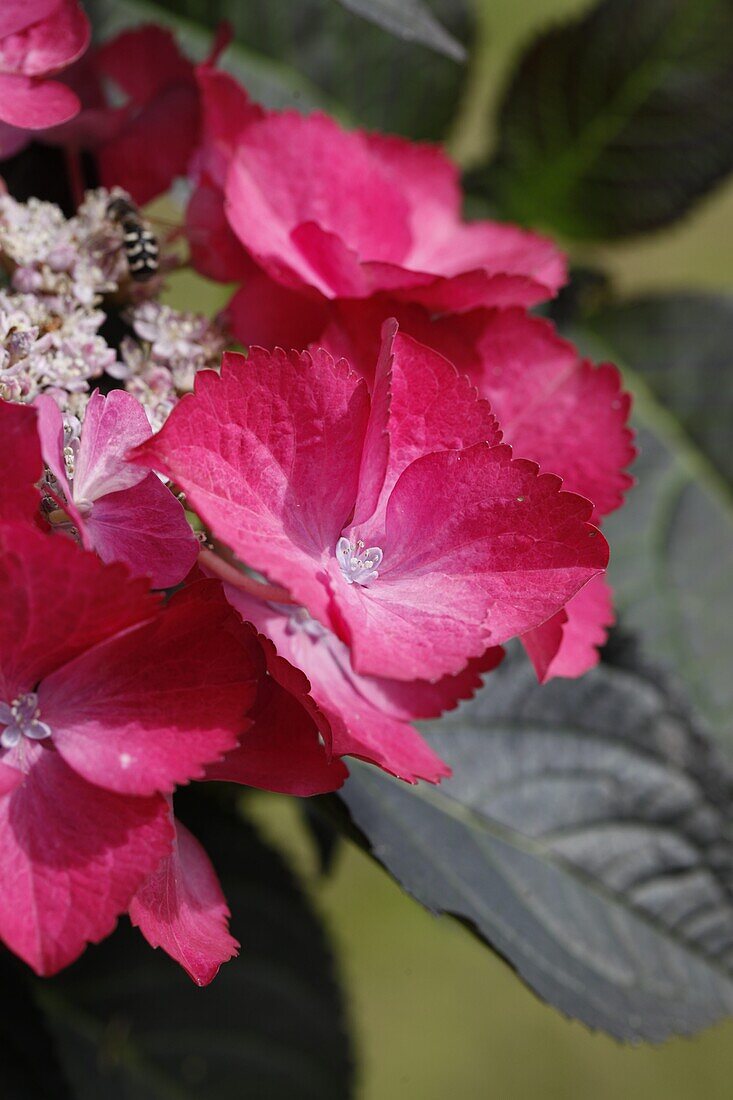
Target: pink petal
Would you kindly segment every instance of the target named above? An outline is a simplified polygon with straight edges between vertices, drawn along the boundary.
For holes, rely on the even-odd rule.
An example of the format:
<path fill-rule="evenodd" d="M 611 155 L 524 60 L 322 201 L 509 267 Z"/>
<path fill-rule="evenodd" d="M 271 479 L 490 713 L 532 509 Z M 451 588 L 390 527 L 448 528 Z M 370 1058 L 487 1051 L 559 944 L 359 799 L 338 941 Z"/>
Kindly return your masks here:
<path fill-rule="evenodd" d="M 9 75 L 0 73 L 0 120 L 20 128 L 35 130 L 57 125 L 74 117 L 80 111 L 80 103 L 75 93 L 65 85 L 54 81 L 39 81 L 23 76 Z"/>
<path fill-rule="evenodd" d="M 327 354 L 268 353 L 255 347 L 247 357 L 225 354 L 221 376 L 205 371 L 198 374 L 193 395 L 186 396 L 173 411 L 162 430 L 136 452 L 138 460 L 166 474 L 186 491 L 188 502 L 210 529 L 252 567 L 289 588 L 295 599 L 310 606 L 315 614 L 327 616 L 328 594 L 320 574 L 322 561 L 331 557 L 339 535 L 353 508 L 370 403 L 365 385 L 352 374 L 345 363 L 335 363 Z"/>
<path fill-rule="evenodd" d="M 0 799 L 0 878 L 4 884 L 0 904 L 0 939 L 40 975 L 51 975 L 75 960 L 89 942 L 98 942 L 113 931 L 118 915 L 126 910 L 134 893 L 168 851 L 173 833 L 163 797 L 129 798 L 92 786 L 70 769 L 58 753 L 35 746 L 28 753 L 33 758 L 24 782 Z"/>
<path fill-rule="evenodd" d="M 426 228 L 438 221 L 450 223 L 459 218 L 462 201 L 458 169 L 440 146 L 414 142 L 395 136 L 376 133 L 362 135 L 371 153 L 398 179 L 401 189 L 409 201 L 413 223 Z"/>
<path fill-rule="evenodd" d="M 527 457 L 563 478 L 565 488 L 587 497 L 595 504 L 596 516 L 602 516 L 620 506 L 633 479 L 624 471 L 635 456 L 631 431 L 626 427 L 631 399 L 622 389 L 617 369 L 607 364 L 597 367 L 582 359 L 572 344 L 560 338 L 548 322 L 513 310 L 482 315 L 483 327 L 474 344 L 480 366 L 472 375 L 483 395 L 490 401 L 508 442 L 513 445 L 516 455 Z"/>
<path fill-rule="evenodd" d="M 236 338 L 245 345 L 255 344 L 270 349 L 280 346 L 302 348 L 316 340 L 326 321 L 325 306 L 322 299 L 314 300 L 280 285 L 249 261 L 251 269 L 228 305 L 225 312 L 228 324 Z M 197 269 L 212 278 L 216 277 L 209 261 L 208 271 Z M 237 242 L 242 254 L 247 255 Z M 218 256 L 227 256 L 222 250 Z"/>
<path fill-rule="evenodd" d="M 385 289 L 406 300 L 417 301 L 436 311 L 462 311 L 482 305 L 530 305 L 553 295 L 566 278 L 565 260 L 550 240 L 518 228 L 493 222 L 461 223 L 456 170 L 438 150 L 393 139 L 345 131 L 325 116 L 270 112 L 262 121 L 250 123 L 239 132 L 226 186 L 227 216 L 240 241 L 271 277 L 292 289 L 311 287 L 327 298 L 366 297 Z"/>
<path fill-rule="evenodd" d="M 259 270 L 248 255 L 230 227 L 225 215 L 223 191 L 206 179 L 195 190 L 186 208 L 186 232 L 191 252 L 191 261 L 196 271 L 210 279 L 222 282 L 243 281 L 242 291 L 249 291 L 251 274 L 257 274 Z M 260 341 L 254 338 L 243 341 L 247 343 Z"/>
<path fill-rule="evenodd" d="M 306 797 L 332 791 L 342 786 L 348 774 L 346 767 L 338 760 L 331 757 L 331 732 L 329 724 L 309 694 L 310 685 L 304 674 L 277 653 L 271 641 L 265 637 L 260 637 L 266 659 L 268 675 L 261 679 L 256 702 L 249 715 L 254 724 L 242 734 L 239 745 L 220 762 L 207 768 L 207 778 L 231 781 L 268 790 Z M 237 607 L 237 600 L 231 600 L 232 605 Z"/>
<path fill-rule="evenodd" d="M 397 334 L 394 340 L 391 368 L 382 353 L 373 388 L 377 391 L 382 383 L 380 376 L 386 369 L 389 373 L 389 417 L 387 428 L 389 443 L 389 460 L 384 474 L 380 498 L 370 527 L 375 542 L 381 545 L 384 517 L 390 495 L 400 475 L 412 462 L 426 454 L 443 450 L 460 450 L 483 440 L 493 444 L 500 442 L 501 435 L 488 402 L 479 399 L 476 390 L 465 376 L 457 372 L 454 366 L 438 353 L 402 334 Z M 362 521 L 358 504 L 354 524 L 368 521 L 368 513 Z M 369 454 L 368 445 L 365 449 L 365 461 Z"/>
<path fill-rule="evenodd" d="M 369 519 L 377 508 L 383 489 L 391 457 L 391 441 L 390 437 L 393 376 L 393 353 L 397 324 L 395 320 L 387 320 L 382 327 L 382 338 L 376 363 L 373 383 L 371 387 L 371 404 L 369 421 L 365 437 L 353 523 L 360 523 Z"/>
<path fill-rule="evenodd" d="M 250 252 L 272 276 L 293 286 L 304 284 L 318 288 L 326 297 L 336 297 L 340 292 L 312 268 L 307 254 L 324 253 L 333 248 L 338 256 L 345 256 L 344 249 L 367 259 L 399 262 L 410 248 L 409 205 L 385 167 L 369 151 L 366 141 L 357 133 L 346 133 L 332 120 L 318 113 L 305 117 L 294 112 L 282 112 L 249 125 L 241 135 L 227 181 L 227 213 L 235 233 Z M 314 241 L 294 243 L 292 234 L 301 226 L 311 224 L 330 237 L 318 244 Z"/>
<path fill-rule="evenodd" d="M 596 506 L 594 521 L 620 505 L 632 479 L 625 471 L 635 454 L 628 425 L 630 397 L 622 391 L 618 372 L 608 364 L 597 368 L 582 359 L 572 344 L 558 336 L 549 322 L 527 315 L 522 309 L 477 310 L 459 317 L 446 316 L 434 320 L 425 310 L 384 298 L 363 302 L 344 302 L 332 309 L 328 325 L 319 340 L 332 355 L 343 355 L 370 380 L 383 317 L 396 316 L 402 331 L 440 352 L 471 379 L 491 405 L 507 442 L 514 446 L 515 454 L 537 461 L 544 470 L 562 476 L 565 488 L 591 499 Z"/>
<path fill-rule="evenodd" d="M 541 684 L 556 676 L 576 678 L 597 665 L 600 659 L 598 648 L 607 642 L 608 629 L 614 622 L 611 590 L 604 576 L 597 576 L 576 594 L 563 611 L 541 626 L 523 636 L 522 640 Z"/>
<path fill-rule="evenodd" d="M 194 177 L 205 173 L 221 193 L 222 201 L 228 168 L 235 151 L 238 138 L 246 126 L 265 117 L 265 110 L 250 99 L 247 93 L 232 76 L 207 64 L 197 66 L 195 74 L 201 97 L 202 119 L 202 141 L 195 158 Z"/>
<path fill-rule="evenodd" d="M 561 608 L 590 578 L 607 567 L 608 547 L 603 536 L 588 524 L 591 504 L 576 495 L 559 492 L 561 481 L 552 475 L 539 475 L 534 463 L 511 459 L 511 448 L 480 443 L 464 451 L 445 451 L 419 458 L 401 475 L 388 502 L 382 564 L 376 581 L 369 588 L 347 583 L 337 568 L 330 566 L 334 597 L 348 635 L 356 671 L 398 679 L 435 678 L 459 672 L 470 658 L 542 623 Z M 372 545 L 369 524 L 350 535 Z"/>
<path fill-rule="evenodd" d="M 229 910 L 216 874 L 202 846 L 180 822 L 174 820 L 175 838 L 172 851 L 136 892 L 129 909 L 130 919 L 154 949 L 160 947 L 184 968 L 198 986 L 208 985 L 217 974 L 220 966 L 238 953 L 239 944 L 228 932 Z"/>
<path fill-rule="evenodd" d="M 42 678 L 91 647 L 114 635 L 149 619 L 157 613 L 160 601 L 149 593 L 149 583 L 142 579 L 132 579 L 122 565 L 106 566 L 93 554 L 83 551 L 65 537 L 44 534 L 27 524 L 5 524 L 0 529 L 0 667 L 7 697 L 11 699 L 34 688 Z"/>
<path fill-rule="evenodd" d="M 121 33 L 101 46 L 95 54 L 96 67 L 105 78 L 112 81 L 137 104 L 148 103 L 164 90 L 174 84 L 194 84 L 194 66 L 180 51 L 171 31 L 156 25 L 144 25 Z"/>
<path fill-rule="evenodd" d="M 24 778 L 24 774 L 19 770 L 4 763 L 0 763 L 0 796 L 8 794 L 21 784 Z"/>
<path fill-rule="evenodd" d="M 0 520 L 5 521 L 15 519 L 33 520 L 39 512 L 40 496 L 36 486 L 43 473 L 43 465 L 34 410 L 26 406 L 13 404 L 0 400 L 0 433 L 6 453 L 12 457 L 11 474 L 0 479 Z"/>
<path fill-rule="evenodd" d="M 90 40 L 91 32 L 89 21 L 77 0 L 60 0 L 48 15 L 26 26 L 22 32 L 15 35 L 0 38 L 0 66 L 4 71 L 31 77 L 51 75 L 70 65 L 86 50 Z"/>
<path fill-rule="evenodd" d="M 411 717 L 433 715 L 456 706 L 459 699 L 469 697 L 480 684 L 475 671 L 451 682 L 442 681 L 440 685 L 421 683 L 402 685 L 387 680 L 375 681 L 358 675 L 351 669 L 348 649 L 336 636 L 324 630 L 315 637 L 300 628 L 287 612 L 262 603 L 227 585 L 227 596 L 240 613 L 271 638 L 280 654 L 307 675 L 311 695 L 330 724 L 333 752 L 338 755 L 355 755 L 376 764 L 399 778 L 413 783 L 422 778 L 435 783 L 451 771 L 428 745 L 410 723 Z M 410 711 L 410 703 L 417 707 L 414 716 Z"/>
<path fill-rule="evenodd" d="M 43 457 L 43 461 L 55 478 L 65 500 L 63 506 L 65 512 L 76 527 L 83 545 L 85 549 L 92 549 L 84 518 L 74 503 L 72 484 L 68 478 L 64 454 L 64 423 L 60 408 L 52 397 L 42 394 L 32 402 L 37 412 L 38 437 Z"/>
<path fill-rule="evenodd" d="M 82 521 L 91 546 L 105 562 L 120 561 L 126 564 L 134 575 L 149 575 L 153 588 L 167 588 L 182 583 L 197 560 L 199 545 L 186 518 L 183 506 L 155 474 L 149 473 L 142 481 L 128 489 L 106 495 L 96 501 L 89 516 Z"/>
<path fill-rule="evenodd" d="M 64 494 L 70 498 L 71 492 L 63 453 L 64 445 L 64 425 L 62 413 L 57 403 L 52 397 L 42 394 L 35 399 L 33 406 L 36 412 L 36 423 L 37 427 L 36 448 L 40 447 L 43 462 L 55 477 Z"/>
<path fill-rule="evenodd" d="M 31 24 L 47 18 L 59 5 L 60 0 L 3 0 L 0 10 L 0 38 L 4 38 L 23 30 Z"/>
<path fill-rule="evenodd" d="M 435 312 L 460 312 L 481 306 L 533 305 L 554 295 L 567 279 L 566 260 L 550 239 L 509 224 L 481 221 L 481 222 L 434 225 L 435 232 L 416 235 L 416 246 L 404 265 L 416 271 L 431 272 L 438 276 L 430 285 L 407 290 L 397 290 L 397 296 L 420 303 Z"/>
<path fill-rule="evenodd" d="M 120 186 L 129 192 L 138 204 L 143 205 L 168 190 L 175 177 L 185 175 L 188 164 L 195 147 L 200 125 L 198 94 L 193 83 L 172 85 L 159 92 L 154 99 L 144 104 L 110 141 L 104 144 L 98 151 L 98 161 L 102 182 L 106 187 Z"/>
<path fill-rule="evenodd" d="M 90 782 L 124 794 L 147 795 L 157 791 L 170 792 L 176 784 L 204 775 L 204 766 L 234 747 L 255 696 L 258 667 L 251 637 L 224 599 L 218 582 L 202 581 L 176 595 L 157 619 L 90 649 L 46 678 L 39 686 L 39 705 L 45 721 L 52 727 L 54 746 L 69 765 Z"/>
<path fill-rule="evenodd" d="M 151 436 L 152 431 L 143 408 L 135 398 L 123 390 L 113 390 L 106 398 L 97 391 L 93 393 L 86 407 L 78 456 L 76 461 L 73 489 L 75 502 L 94 501 L 108 494 L 131 488 L 141 482 L 145 475 L 139 467 L 125 460 L 128 452 Z"/>

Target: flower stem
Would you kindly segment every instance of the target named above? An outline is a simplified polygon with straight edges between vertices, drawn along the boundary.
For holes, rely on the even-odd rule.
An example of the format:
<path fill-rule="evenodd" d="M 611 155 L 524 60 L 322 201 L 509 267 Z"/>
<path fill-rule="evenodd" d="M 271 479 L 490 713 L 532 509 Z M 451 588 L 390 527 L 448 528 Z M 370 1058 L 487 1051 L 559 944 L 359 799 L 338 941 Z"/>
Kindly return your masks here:
<path fill-rule="evenodd" d="M 85 187 L 82 167 L 80 155 L 78 149 L 67 148 L 65 152 L 66 165 L 73 202 L 76 209 L 80 206 L 84 199 Z"/>
<path fill-rule="evenodd" d="M 258 581 L 224 560 L 212 550 L 203 546 L 199 552 L 199 563 L 204 571 L 215 576 L 222 581 L 261 600 L 283 604 L 292 605 L 296 603 L 285 588 Z"/>

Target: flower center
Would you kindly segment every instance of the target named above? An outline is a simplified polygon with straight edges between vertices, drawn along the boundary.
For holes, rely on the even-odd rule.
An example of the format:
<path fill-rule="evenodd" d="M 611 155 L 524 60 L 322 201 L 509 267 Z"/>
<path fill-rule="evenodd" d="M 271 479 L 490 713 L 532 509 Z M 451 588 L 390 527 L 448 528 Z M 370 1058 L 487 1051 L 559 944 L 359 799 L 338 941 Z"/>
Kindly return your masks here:
<path fill-rule="evenodd" d="M 271 605 L 288 615 L 286 630 L 288 634 L 304 634 L 314 641 L 318 641 L 328 633 L 325 627 L 311 616 L 304 607 L 293 608 L 275 604 Z"/>
<path fill-rule="evenodd" d="M 0 746 L 6 749 L 15 748 L 23 736 L 33 740 L 42 740 L 50 737 L 52 732 L 49 726 L 39 719 L 38 697 L 36 693 L 30 692 L 16 698 L 10 705 L 0 701 L 0 724 L 5 726 L 0 736 Z"/>
<path fill-rule="evenodd" d="M 345 537 L 341 537 L 338 541 L 336 548 L 336 556 L 345 580 L 350 584 L 356 583 L 365 586 L 370 585 L 378 576 L 378 570 L 383 558 L 383 552 L 381 548 L 376 546 L 367 548 L 361 540 L 354 543 Z"/>

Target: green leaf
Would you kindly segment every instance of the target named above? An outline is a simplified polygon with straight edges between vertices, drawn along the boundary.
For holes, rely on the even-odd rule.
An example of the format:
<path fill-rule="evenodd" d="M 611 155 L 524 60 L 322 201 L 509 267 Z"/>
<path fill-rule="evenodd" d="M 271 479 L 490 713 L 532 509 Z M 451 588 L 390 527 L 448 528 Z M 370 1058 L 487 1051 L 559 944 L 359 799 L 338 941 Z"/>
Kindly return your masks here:
<path fill-rule="evenodd" d="M 30 971 L 17 959 L 4 949 L 0 947 L 0 1096 L 6 1100 L 71 1100 L 71 1093 L 57 1057 L 54 1041 L 32 996 Z"/>
<path fill-rule="evenodd" d="M 604 0 L 578 21 L 565 24 L 542 36 L 524 55 L 501 105 L 498 150 L 483 177 L 505 216 L 530 225 L 549 227 L 575 239 L 618 238 L 668 224 L 683 215 L 693 203 L 733 168 L 733 6 L 730 0 Z"/>
<path fill-rule="evenodd" d="M 671 1034 L 689 1034 L 733 1012 L 733 844 L 729 826 L 730 776 L 667 687 L 644 674 L 603 666 L 577 682 L 557 681 L 539 688 L 527 661 L 511 660 L 492 675 L 478 698 L 439 722 L 429 742 L 452 765 L 454 776 L 439 786 L 410 788 L 361 765 L 342 792 L 354 823 L 368 839 L 373 854 L 409 893 L 434 912 L 456 915 L 501 954 L 539 995 L 566 1014 L 624 1040 L 661 1040 Z"/>
<path fill-rule="evenodd" d="M 637 635 L 645 654 L 677 675 L 733 760 L 733 678 L 730 672 L 730 656 L 733 651 L 733 498 L 729 487 L 711 461 L 718 437 L 703 431 L 700 420 L 695 420 L 700 446 L 688 435 L 672 412 L 657 401 L 644 380 L 644 363 L 649 362 L 649 344 L 670 342 L 671 334 L 663 325 L 647 329 L 645 339 L 639 327 L 629 340 L 620 325 L 605 324 L 611 314 L 604 310 L 588 320 L 584 329 L 572 331 L 578 343 L 595 358 L 611 359 L 623 368 L 626 382 L 634 394 L 634 425 L 638 432 L 639 456 L 632 470 L 637 480 L 624 506 L 608 518 L 603 528 L 611 546 L 610 577 L 623 623 Z M 686 368 L 690 390 L 696 385 L 695 374 L 699 360 L 691 337 Z M 724 413 L 728 381 L 722 374 L 714 390 L 707 392 L 707 401 L 719 401 Z M 698 354 L 708 356 L 710 344 L 700 338 Z M 705 381 L 700 381 L 700 398 L 705 394 Z M 667 325 L 672 314 L 665 313 Z"/>
<path fill-rule="evenodd" d="M 167 27 L 174 33 L 182 49 L 194 59 L 201 60 L 209 53 L 213 39 L 213 30 L 225 16 L 222 4 L 218 9 L 216 0 L 202 6 L 202 13 L 210 17 L 197 22 L 191 18 L 195 4 L 171 2 L 172 12 L 166 9 L 165 3 L 158 4 L 145 0 L 86 0 L 85 6 L 90 16 L 96 38 L 103 41 L 131 27 L 152 23 Z M 272 108 L 296 107 L 302 110 L 322 109 L 334 112 L 336 108 L 327 95 L 301 72 L 264 53 L 235 43 L 228 48 L 221 65 L 245 85 L 254 98 Z"/>
<path fill-rule="evenodd" d="M 52 981 L 38 986 L 38 997 L 59 1040 L 59 1049 L 78 1100 L 240 1100 L 245 1096 L 290 1100 L 346 1100 L 352 1093 L 351 1053 L 344 1029 L 343 1006 L 324 932 L 305 898 L 279 857 L 243 822 L 188 792 L 186 821 L 206 847 L 219 872 L 232 913 L 232 930 L 242 944 L 240 957 L 225 964 L 211 986 L 200 990 L 167 955 L 153 951 L 128 924 L 98 948 L 90 948 L 76 965 Z"/>
<path fill-rule="evenodd" d="M 161 0 L 160 9 L 169 23 L 174 19 L 164 9 L 183 15 L 195 26 L 213 28 L 224 19 L 234 27 L 237 46 L 225 54 L 223 64 L 245 83 L 254 97 L 270 106 L 292 105 L 306 111 L 318 105 L 349 123 L 434 141 L 444 136 L 453 118 L 463 89 L 464 70 L 446 57 L 427 56 L 416 44 L 386 35 L 380 27 L 370 25 L 332 0 L 247 0 L 247 4 L 226 0 Z M 438 0 L 435 6 L 445 23 L 462 36 L 468 36 L 472 25 L 470 0 Z M 122 7 L 141 8 L 138 0 L 126 0 Z M 117 0 L 102 0 L 116 10 Z"/>
<path fill-rule="evenodd" d="M 465 48 L 451 35 L 445 29 L 432 14 L 427 5 L 418 0 L 338 0 L 344 7 L 373 22 L 388 31 L 404 39 L 422 44 L 459 62 L 465 60 L 466 54 Z"/>
<path fill-rule="evenodd" d="M 733 449 L 731 445 L 731 409 L 733 405 L 733 297 L 721 294 L 689 293 L 670 293 L 623 301 L 595 313 L 589 322 L 593 332 L 601 339 L 644 380 L 654 395 L 676 418 L 695 445 L 733 486 Z"/>

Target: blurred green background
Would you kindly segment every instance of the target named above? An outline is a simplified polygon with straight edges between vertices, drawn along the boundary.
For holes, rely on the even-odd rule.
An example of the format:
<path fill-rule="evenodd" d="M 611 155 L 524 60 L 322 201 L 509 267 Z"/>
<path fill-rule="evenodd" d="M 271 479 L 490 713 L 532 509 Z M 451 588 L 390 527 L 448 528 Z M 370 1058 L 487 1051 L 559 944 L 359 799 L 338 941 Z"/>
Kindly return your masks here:
<path fill-rule="evenodd" d="M 362 853 L 342 843 L 331 876 L 321 879 L 296 807 L 288 799 L 261 794 L 248 801 L 249 812 L 300 871 L 332 935 L 348 997 L 358 1065 L 358 1100 L 481 1100 L 496 1097 L 505 1100 L 656 1100 L 728 1100 L 733 1094 L 733 1020 L 694 1039 L 671 1041 L 661 1047 L 625 1048 L 564 1018 L 538 1001 L 506 966 L 453 921 L 431 917 Z M 696 206 L 692 215 L 670 229 L 615 246 L 573 248 L 574 258 L 604 265 L 622 290 L 681 288 L 733 289 L 733 185 L 727 185 Z M 519 49 L 537 31 L 590 5 L 584 0 L 478 0 L 480 38 L 467 78 L 466 92 L 450 138 L 451 151 L 466 166 L 490 146 L 498 96 Z M 203 309 L 201 285 L 192 286 L 189 276 L 181 276 L 170 290 L 171 301 Z M 208 287 L 217 302 L 225 300 L 223 287 Z"/>

